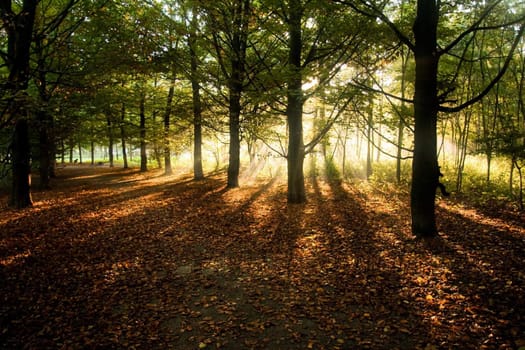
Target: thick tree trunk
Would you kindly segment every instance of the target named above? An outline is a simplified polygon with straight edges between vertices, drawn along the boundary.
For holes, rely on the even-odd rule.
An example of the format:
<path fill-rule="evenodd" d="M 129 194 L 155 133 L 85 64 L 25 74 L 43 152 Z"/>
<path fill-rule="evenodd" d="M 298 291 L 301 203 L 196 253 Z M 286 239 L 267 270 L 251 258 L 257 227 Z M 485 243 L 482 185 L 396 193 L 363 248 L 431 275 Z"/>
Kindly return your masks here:
<path fill-rule="evenodd" d="M 302 10 L 300 0 L 290 0 L 289 11 L 289 63 L 291 71 L 288 82 L 287 91 L 287 118 L 289 134 L 287 163 L 288 169 L 288 203 L 302 203 L 306 201 L 303 167 L 305 152 L 303 136 L 303 125 L 302 121 L 303 105 L 301 58 L 302 47 L 301 24 Z"/>
<path fill-rule="evenodd" d="M 145 96 L 142 94 L 140 102 L 140 157 L 141 161 L 140 172 L 147 172 L 147 162 L 146 139 L 146 128 L 145 105 Z"/>
<path fill-rule="evenodd" d="M 200 97 L 200 87 L 197 81 L 192 81 L 193 93 L 193 109 L 194 117 L 193 121 L 194 131 L 194 162 L 193 160 L 194 178 L 196 180 L 200 180 L 204 178 L 202 162 L 202 115 Z"/>
<path fill-rule="evenodd" d="M 29 70 L 30 52 L 36 9 L 38 0 L 23 0 L 22 8 L 18 14 L 14 13 L 11 2 L 4 1 L 0 7 L 0 17 L 3 23 L 3 28 L 7 35 L 7 54 L 4 58 L 9 72 L 7 83 L 3 86 L 14 96 L 27 89 L 29 80 Z M 15 121 L 12 146 L 12 156 L 13 164 L 11 197 L 8 202 L 18 208 L 24 208 L 32 205 L 30 190 L 30 174 L 31 166 L 29 134 L 29 125 L 27 119 L 27 111 L 20 100 L 14 98 L 7 107 L 7 115 Z"/>
<path fill-rule="evenodd" d="M 31 177 L 30 173 L 31 169 L 30 160 L 30 152 L 29 129 L 28 123 L 26 119 L 21 118 L 16 121 L 12 146 L 13 171 L 12 188 L 12 195 L 10 201 L 11 205 L 17 208 L 24 208 L 32 205 L 32 201 L 30 192 L 31 182 Z"/>
<path fill-rule="evenodd" d="M 230 138 L 229 149 L 229 159 L 227 185 L 228 188 L 234 188 L 239 186 L 240 154 L 240 114 L 241 110 L 240 101 L 240 82 L 233 79 L 236 79 L 232 77 L 233 81 L 230 88 L 229 109 L 229 134 Z"/>
<path fill-rule="evenodd" d="M 439 180 L 439 171 L 437 159 L 437 115 L 438 111 L 437 84 L 438 57 L 437 52 L 437 37 L 438 9 L 435 0 L 418 0 L 417 17 L 414 24 L 416 73 L 414 103 L 415 128 L 414 137 L 414 155 L 412 167 L 411 205 L 412 223 L 412 233 L 419 237 L 431 237 L 437 234 L 435 211 L 435 197 L 436 187 Z"/>
<path fill-rule="evenodd" d="M 234 188 L 239 186 L 240 158 L 240 126 L 241 104 L 241 96 L 243 91 L 243 87 L 247 40 L 247 28 L 249 17 L 249 0 L 238 0 L 235 5 L 233 20 L 234 22 L 231 44 L 232 55 L 231 60 L 231 69 L 229 83 L 229 134 L 230 138 L 229 149 L 229 157 L 227 187 Z"/>

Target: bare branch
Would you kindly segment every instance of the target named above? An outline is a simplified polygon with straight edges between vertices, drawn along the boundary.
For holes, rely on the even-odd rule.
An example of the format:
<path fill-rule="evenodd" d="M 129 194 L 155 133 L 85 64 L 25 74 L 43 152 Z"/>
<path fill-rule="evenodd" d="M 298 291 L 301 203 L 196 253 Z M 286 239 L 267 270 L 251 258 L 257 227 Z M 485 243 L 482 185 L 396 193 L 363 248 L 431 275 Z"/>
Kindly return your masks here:
<path fill-rule="evenodd" d="M 522 37 L 525 30 L 525 22 L 520 27 L 509 52 L 502 68 L 494 78 L 480 94 L 460 105 L 452 107 L 439 106 L 439 111 L 446 112 L 456 112 L 460 111 L 465 108 L 470 106 L 481 100 L 499 81 L 503 76 L 507 70 L 513 57 L 515 51 Z"/>
<path fill-rule="evenodd" d="M 479 27 L 483 20 L 489 16 L 492 11 L 497 5 L 504 0 L 497 0 L 485 9 L 483 13 L 467 30 L 462 33 L 454 40 L 448 45 L 444 49 L 440 50 L 438 54 L 442 55 L 449 52 L 453 48 L 460 42 L 469 34 L 480 29 Z"/>

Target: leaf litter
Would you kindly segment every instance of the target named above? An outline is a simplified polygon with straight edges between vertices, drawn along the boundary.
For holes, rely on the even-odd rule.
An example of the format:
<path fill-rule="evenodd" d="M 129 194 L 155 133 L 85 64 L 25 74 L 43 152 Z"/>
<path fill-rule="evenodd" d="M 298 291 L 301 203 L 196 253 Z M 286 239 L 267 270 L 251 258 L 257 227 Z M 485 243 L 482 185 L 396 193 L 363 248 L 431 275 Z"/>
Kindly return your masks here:
<path fill-rule="evenodd" d="M 438 201 L 439 238 L 425 241 L 416 240 L 410 235 L 408 192 L 393 188 L 377 190 L 365 183 L 349 183 L 309 177 L 307 188 L 309 201 L 301 205 L 287 205 L 285 184 L 280 179 L 264 180 L 227 191 L 224 176 L 219 174 L 198 182 L 182 175 L 162 176 L 160 171 L 141 172 L 98 168 L 64 168 L 51 191 L 33 193 L 34 207 L 17 211 L 2 206 L 0 216 L 0 347 L 33 349 L 84 348 L 217 349 L 516 349 L 525 346 L 524 260 L 525 251 L 523 214 L 511 210 L 492 216 L 487 208 L 480 210 L 458 200 Z"/>

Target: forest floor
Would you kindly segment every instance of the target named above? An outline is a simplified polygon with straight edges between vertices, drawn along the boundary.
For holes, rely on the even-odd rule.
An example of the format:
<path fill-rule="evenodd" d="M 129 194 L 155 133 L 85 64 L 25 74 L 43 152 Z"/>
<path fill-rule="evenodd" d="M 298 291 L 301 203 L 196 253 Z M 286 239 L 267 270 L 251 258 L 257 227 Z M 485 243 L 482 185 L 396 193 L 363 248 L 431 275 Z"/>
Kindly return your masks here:
<path fill-rule="evenodd" d="M 51 190 L 33 192 L 34 207 L 18 211 L 6 207 L 6 195 L 0 198 L 0 349 L 385 349 L 517 349 L 525 347 L 525 216 L 497 202 L 478 209 L 455 197 L 439 199 L 437 212 L 440 237 L 431 241 L 416 240 L 410 235 L 408 193 L 393 186 L 373 186 L 362 182 L 328 181 L 316 176 L 307 178 L 308 203 L 301 205 L 287 205 L 285 182 L 279 179 L 244 182 L 241 188 L 226 190 L 224 174 L 212 175 L 200 182 L 183 175 L 163 176 L 159 169 L 142 174 L 134 170 L 73 166 L 60 170 Z"/>

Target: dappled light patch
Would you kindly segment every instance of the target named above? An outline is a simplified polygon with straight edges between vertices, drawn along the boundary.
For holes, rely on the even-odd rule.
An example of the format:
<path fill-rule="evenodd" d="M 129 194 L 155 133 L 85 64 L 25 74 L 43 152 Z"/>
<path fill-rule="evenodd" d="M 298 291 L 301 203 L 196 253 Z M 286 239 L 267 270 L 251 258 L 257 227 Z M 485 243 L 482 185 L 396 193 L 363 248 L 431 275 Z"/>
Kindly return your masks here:
<path fill-rule="evenodd" d="M 9 265 L 13 264 L 22 263 L 24 259 L 29 258 L 27 257 L 31 256 L 31 250 L 27 250 L 22 252 L 7 256 L 1 260 L 0 261 L 0 265 L 8 266 Z"/>
<path fill-rule="evenodd" d="M 440 206 L 450 212 L 463 216 L 465 219 L 477 222 L 486 226 L 489 231 L 491 227 L 496 231 L 512 232 L 516 233 L 525 237 L 525 227 L 516 225 L 516 223 L 509 221 L 496 217 L 490 217 L 485 215 L 478 210 L 471 208 L 465 206 L 459 203 L 453 203 L 449 204 L 444 202 L 440 204 Z"/>

